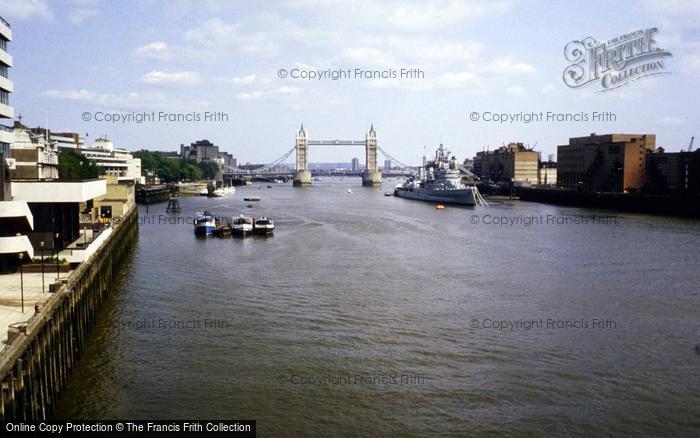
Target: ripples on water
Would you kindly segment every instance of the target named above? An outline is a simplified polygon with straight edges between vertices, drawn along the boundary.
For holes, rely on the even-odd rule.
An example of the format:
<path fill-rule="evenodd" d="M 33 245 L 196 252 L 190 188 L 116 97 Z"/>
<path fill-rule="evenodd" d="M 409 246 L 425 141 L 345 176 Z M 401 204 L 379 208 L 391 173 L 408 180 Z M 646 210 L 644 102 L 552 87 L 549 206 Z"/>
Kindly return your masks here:
<path fill-rule="evenodd" d="M 359 179 L 315 182 L 313 188 L 297 189 L 284 185 L 242 187 L 228 199 L 182 198 L 183 217 L 205 208 L 218 215 L 265 214 L 276 219 L 277 229 L 272 239 L 195 239 L 191 225 L 146 224 L 145 217 L 164 215 L 165 204 L 142 208 L 139 242 L 101 317 L 97 330 L 61 402 L 59 418 L 256 418 L 261 435 L 433 435 L 496 432 L 551 434 L 696 433 L 700 430 L 700 356 L 692 350 L 700 341 L 698 325 L 700 222 L 673 218 L 617 214 L 617 224 L 501 226 L 470 223 L 470 216 L 611 215 L 605 212 L 505 201 L 486 209 L 452 208 L 437 210 L 430 204 L 383 196 L 382 190 L 359 187 Z M 606 329 L 530 329 L 500 330 L 471 327 L 472 320 L 547 320 L 611 319 L 617 326 Z M 156 319 L 173 321 L 218 320 L 227 328 L 142 328 L 124 324 Z M 407 384 L 375 383 L 373 377 L 414 376 Z M 248 210 L 242 197 L 259 194 L 263 200 Z M 324 384 L 298 384 L 315 377 Z"/>

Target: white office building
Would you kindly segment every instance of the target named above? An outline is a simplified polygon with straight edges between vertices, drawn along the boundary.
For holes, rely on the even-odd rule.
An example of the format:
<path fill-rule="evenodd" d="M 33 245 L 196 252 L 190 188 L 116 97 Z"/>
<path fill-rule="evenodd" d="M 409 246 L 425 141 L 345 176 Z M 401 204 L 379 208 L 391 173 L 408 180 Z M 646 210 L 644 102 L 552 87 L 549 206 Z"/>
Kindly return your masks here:
<path fill-rule="evenodd" d="M 135 158 L 128 150 L 124 149 L 115 148 L 112 142 L 105 138 L 98 138 L 90 148 L 77 149 L 82 155 L 104 169 L 106 175 L 116 176 L 120 180 L 125 180 L 130 179 L 139 184 L 145 184 L 145 179 L 141 173 L 141 162 L 140 158 Z"/>
<path fill-rule="evenodd" d="M 14 110 L 9 101 L 9 96 L 14 90 L 13 83 L 9 78 L 9 70 L 13 64 L 12 56 L 8 52 L 8 44 L 12 39 L 12 32 L 9 24 L 0 16 L 0 154 L 6 157 L 9 155 L 9 149 L 13 139 L 12 129 L 4 124 L 2 119 L 14 119 Z"/>

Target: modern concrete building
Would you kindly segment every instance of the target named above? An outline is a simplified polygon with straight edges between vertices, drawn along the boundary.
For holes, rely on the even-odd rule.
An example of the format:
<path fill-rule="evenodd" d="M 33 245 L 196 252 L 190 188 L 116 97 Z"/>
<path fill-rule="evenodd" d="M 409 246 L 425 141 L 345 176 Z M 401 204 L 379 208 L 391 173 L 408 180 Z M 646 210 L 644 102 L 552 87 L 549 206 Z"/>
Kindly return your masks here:
<path fill-rule="evenodd" d="M 81 222 L 83 211 L 89 213 L 93 199 L 106 194 L 106 184 L 105 180 L 75 181 L 68 182 L 59 180 L 57 147 L 52 144 L 47 133 L 43 135 L 33 132 L 18 122 L 11 128 L 1 125 L 0 132 L 0 273 L 14 272 L 21 263 L 28 262 L 43 248 L 50 252 L 71 248 L 64 256 L 72 262 L 81 262 L 89 251 L 94 251 L 99 243 L 88 239 L 87 230 L 81 234 Z M 7 52 L 7 44 L 12 38 L 9 24 L 0 17 L 0 118 L 14 119 L 14 112 L 9 103 L 9 95 L 13 90 L 12 82 L 8 80 L 8 68 L 12 66 L 12 59 Z M 84 248 L 78 250 L 76 240 L 84 243 Z M 103 240 L 109 233 L 102 233 Z"/>
<path fill-rule="evenodd" d="M 15 271 L 19 265 L 19 256 L 20 254 L 28 260 L 34 258 L 34 250 L 27 234 L 33 230 L 34 224 L 33 216 L 26 202 L 20 201 L 0 201 L 0 274 L 11 272 Z"/>
<path fill-rule="evenodd" d="M 180 158 L 192 160 L 197 162 L 208 161 L 213 161 L 218 163 L 220 167 L 226 166 L 237 167 L 237 161 L 232 154 L 225 152 L 219 150 L 219 146 L 215 145 L 208 140 L 204 139 L 192 143 L 188 146 L 181 144 L 180 149 Z"/>
<path fill-rule="evenodd" d="M 72 132 L 54 132 L 46 128 L 37 127 L 35 128 L 30 128 L 31 133 L 48 139 L 50 143 L 58 148 L 59 150 L 64 149 L 69 149 L 74 150 L 84 148 L 84 141 L 80 134 Z"/>
<path fill-rule="evenodd" d="M 93 216 L 104 222 L 114 218 L 122 217 L 132 209 L 136 205 L 135 200 L 135 182 L 130 179 L 120 179 L 115 176 L 106 176 L 106 191 L 105 195 L 95 198 L 93 205 L 94 211 Z"/>
<path fill-rule="evenodd" d="M 208 140 L 204 139 L 191 143 L 188 147 L 181 143 L 181 157 L 199 162 L 209 160 L 214 160 L 219 157 L 219 147 L 215 145 Z"/>
<path fill-rule="evenodd" d="M 56 146 L 52 144 L 43 136 L 37 134 L 23 125 L 19 122 L 15 122 L 13 128 L 13 142 L 10 148 L 11 178 L 16 180 L 25 179 L 51 180 L 59 178 L 58 163 L 58 151 Z"/>
<path fill-rule="evenodd" d="M 667 153 L 661 148 L 657 148 L 654 152 L 646 155 L 646 163 L 644 187 L 644 192 L 655 193 L 659 193 L 700 194 L 700 149 L 693 152 L 681 152 Z"/>
<path fill-rule="evenodd" d="M 569 138 L 569 145 L 559 145 L 557 151 L 558 162 L 557 175 L 557 186 L 572 190 L 595 192 L 619 192 L 636 191 L 642 188 L 644 181 L 646 154 L 655 150 L 656 144 L 655 134 L 613 134 L 597 135 L 595 133 L 585 137 Z"/>
<path fill-rule="evenodd" d="M 384 165 L 383 169 L 386 170 L 391 170 L 392 165 L 391 164 L 391 160 L 388 159 L 384 161 Z"/>
<path fill-rule="evenodd" d="M 91 148 L 84 148 L 77 151 L 88 159 L 93 161 L 105 170 L 105 175 L 114 176 L 126 180 L 131 180 L 139 184 L 145 184 L 145 179 L 142 175 L 141 162 L 141 158 L 135 158 L 128 150 L 124 149 L 115 148 L 112 142 L 105 138 L 98 138 L 94 143 Z"/>
<path fill-rule="evenodd" d="M 541 162 L 540 164 L 538 185 L 542 185 L 551 186 L 556 186 L 557 178 L 557 163 L 551 160 L 549 161 Z M 553 156 L 550 154 L 550 159 Z"/>
<path fill-rule="evenodd" d="M 355 172 L 360 170 L 360 168 L 359 159 L 356 157 L 354 157 L 351 162 L 351 170 Z"/>
<path fill-rule="evenodd" d="M 0 154 L 8 158 L 10 145 L 13 141 L 13 136 L 12 129 L 2 123 L 3 119 L 14 119 L 14 110 L 10 103 L 10 95 L 14 90 L 13 82 L 9 78 L 9 70 L 13 64 L 12 56 L 8 52 L 8 45 L 12 38 L 12 32 L 9 23 L 0 16 Z"/>
<path fill-rule="evenodd" d="M 493 182 L 514 182 L 534 184 L 538 184 L 538 168 L 539 156 L 538 152 L 527 148 L 521 143 L 511 143 L 492 151 L 488 151 L 478 152 L 474 160 L 474 173 L 486 180 Z"/>

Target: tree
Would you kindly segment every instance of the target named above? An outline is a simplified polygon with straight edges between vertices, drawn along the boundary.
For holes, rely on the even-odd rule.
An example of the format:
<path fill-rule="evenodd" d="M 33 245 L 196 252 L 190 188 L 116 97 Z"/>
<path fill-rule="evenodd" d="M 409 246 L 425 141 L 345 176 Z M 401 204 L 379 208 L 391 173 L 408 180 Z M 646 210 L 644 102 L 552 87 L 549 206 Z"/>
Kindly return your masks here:
<path fill-rule="evenodd" d="M 165 182 L 174 182 L 180 180 L 189 180 L 194 181 L 204 179 L 215 179 L 219 170 L 218 166 L 215 162 L 209 161 L 203 161 L 198 163 L 194 160 L 169 158 L 158 152 L 143 150 L 134 153 L 134 156 L 140 158 L 143 170 L 152 171 Z"/>
<path fill-rule="evenodd" d="M 58 159 L 59 179 L 64 180 L 77 180 L 94 179 L 104 174 L 104 169 L 82 155 L 72 150 L 61 150 L 58 155 Z"/>

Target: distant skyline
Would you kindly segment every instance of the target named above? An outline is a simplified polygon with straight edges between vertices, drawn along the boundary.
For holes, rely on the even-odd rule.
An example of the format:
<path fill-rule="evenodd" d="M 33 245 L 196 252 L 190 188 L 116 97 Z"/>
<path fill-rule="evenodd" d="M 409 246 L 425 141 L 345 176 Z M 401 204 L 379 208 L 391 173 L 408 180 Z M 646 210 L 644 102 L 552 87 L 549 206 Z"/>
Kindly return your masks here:
<path fill-rule="evenodd" d="M 294 146 L 294 135 L 302 122 L 312 139 L 362 139 L 372 122 L 377 129 L 380 146 L 401 161 L 417 164 L 426 147 L 429 154 L 441 142 L 451 148 L 460 160 L 473 157 L 476 152 L 516 141 L 535 147 L 545 158 L 570 138 L 596 133 L 654 133 L 658 144 L 670 151 L 685 149 L 700 125 L 698 81 L 700 77 L 700 1 L 545 2 L 505 1 L 398 1 L 285 0 L 278 2 L 177 0 L 169 3 L 145 0 L 111 3 L 99 0 L 3 0 L 0 15 L 11 23 L 14 40 L 7 46 L 15 62 L 8 75 L 15 85 L 9 101 L 28 126 L 47 126 L 53 130 L 89 133 L 86 144 L 105 134 L 120 148 L 176 151 L 183 144 L 207 138 L 243 162 L 271 162 Z M 658 28 L 656 43 L 673 54 L 665 60 L 669 73 L 639 80 L 620 90 L 597 94 L 593 88 L 569 89 L 561 78 L 568 64 L 563 53 L 567 43 L 590 36 L 602 41 L 651 26 Z M 469 120 L 471 112 L 488 113 L 614 113 L 617 121 L 528 123 L 498 123 Z M 95 112 L 127 114 L 156 111 L 185 114 L 226 113 L 228 121 L 113 123 L 94 121 Z M 346 69 L 366 71 L 422 71 L 424 76 L 411 79 L 293 79 L 290 72 L 319 72 L 329 76 Z M 363 148 L 310 148 L 311 162 L 349 162 L 355 155 L 364 163 Z M 92 114 L 89 121 L 82 120 L 85 112 Z"/>

